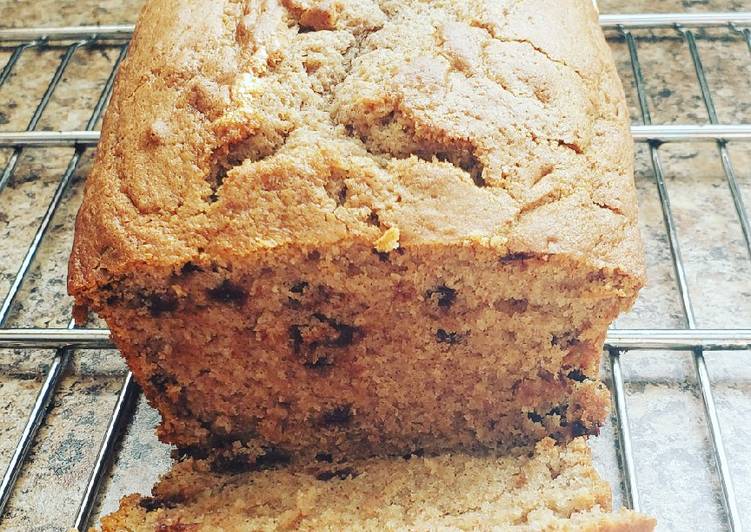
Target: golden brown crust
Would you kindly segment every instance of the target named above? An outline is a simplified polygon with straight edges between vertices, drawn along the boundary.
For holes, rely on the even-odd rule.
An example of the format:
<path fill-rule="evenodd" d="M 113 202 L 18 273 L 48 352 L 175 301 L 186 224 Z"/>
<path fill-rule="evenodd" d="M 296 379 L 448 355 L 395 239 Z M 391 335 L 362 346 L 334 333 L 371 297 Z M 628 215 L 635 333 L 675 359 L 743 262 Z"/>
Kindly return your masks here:
<path fill-rule="evenodd" d="M 198 1 L 152 0 L 144 7 L 127 61 L 120 72 L 79 216 L 69 274 L 69 288 L 78 303 L 77 319 L 88 306 L 104 317 L 148 400 L 162 413 L 161 439 L 194 450 L 243 451 L 251 464 L 268 450 L 293 456 L 327 451 L 350 457 L 425 449 L 499 447 L 529 443 L 550 435 L 561 441 L 596 432 L 606 416 L 608 394 L 596 377 L 606 326 L 632 304 L 644 280 L 642 250 L 637 228 L 631 145 L 623 92 L 589 1 L 493 0 L 290 0 Z"/>
<path fill-rule="evenodd" d="M 212 2 L 153 0 L 145 5 L 128 58 L 122 67 L 104 126 L 96 166 L 88 181 L 70 264 L 69 290 L 82 302 L 113 278 L 145 269 L 162 276 L 190 261 L 229 264 L 264 249 L 309 243 L 324 245 L 343 240 L 375 241 L 388 227 L 398 227 L 404 247 L 428 241 L 464 241 L 475 236 L 489 239 L 502 251 L 568 254 L 588 263 L 643 276 L 641 245 L 637 234 L 631 146 L 623 94 L 589 0 L 546 3 L 540 0 L 449 2 L 345 0 L 321 2 L 262 0 Z M 336 206 L 321 178 L 334 172 L 359 184 L 356 205 Z M 378 212 L 381 228 L 365 223 L 370 212 Z M 217 190 L 217 172 L 227 173 Z M 436 196 L 440 198 L 440 212 L 434 212 Z"/>

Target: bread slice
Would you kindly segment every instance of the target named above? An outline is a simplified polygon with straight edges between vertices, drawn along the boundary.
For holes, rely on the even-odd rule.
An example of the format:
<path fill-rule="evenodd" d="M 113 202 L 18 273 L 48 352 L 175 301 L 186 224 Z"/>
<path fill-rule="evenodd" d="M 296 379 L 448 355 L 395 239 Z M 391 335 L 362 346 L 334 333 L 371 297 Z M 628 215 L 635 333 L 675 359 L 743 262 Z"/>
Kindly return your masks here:
<path fill-rule="evenodd" d="M 148 400 L 162 413 L 161 438 L 201 457 L 216 447 L 262 461 L 281 456 L 308 458 L 324 452 L 343 458 L 457 448 L 508 448 L 552 436 L 561 441 L 596 432 L 607 412 L 608 394 L 596 377 L 607 325 L 633 302 L 644 280 L 633 177 L 632 146 L 623 92 L 590 0 L 493 0 L 338 0 L 334 2 L 149 0 L 141 13 L 128 58 L 120 71 L 79 216 L 69 271 L 69 289 L 77 302 L 79 319 L 91 308 L 103 316 Z"/>
<path fill-rule="evenodd" d="M 653 519 L 627 510 L 611 513 L 611 491 L 594 470 L 586 443 L 580 437 L 565 447 L 556 445 L 549 439 L 541 441 L 531 453 L 519 450 L 508 456 L 455 454 L 432 457 L 380 458 L 339 464 L 322 462 L 312 466 L 252 472 L 238 475 L 218 475 L 207 470 L 205 463 L 190 460 L 180 463 L 157 484 L 151 497 L 132 495 L 122 499 L 120 509 L 102 520 L 102 531 L 159 531 L 340 530 L 422 530 L 619 531 L 648 532 L 656 526 Z"/>

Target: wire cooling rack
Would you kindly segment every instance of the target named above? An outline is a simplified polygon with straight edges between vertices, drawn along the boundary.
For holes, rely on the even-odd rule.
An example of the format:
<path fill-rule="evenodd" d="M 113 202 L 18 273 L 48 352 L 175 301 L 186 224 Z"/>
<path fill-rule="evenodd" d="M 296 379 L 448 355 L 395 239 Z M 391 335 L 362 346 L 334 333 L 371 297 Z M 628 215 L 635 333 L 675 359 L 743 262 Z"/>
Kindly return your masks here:
<path fill-rule="evenodd" d="M 709 28 L 725 31 L 744 41 L 751 55 L 751 12 L 725 13 L 639 15 L 603 15 L 600 22 L 627 47 L 641 119 L 632 129 L 635 140 L 646 145 L 650 158 L 685 324 L 683 329 L 611 329 L 605 346 L 609 359 L 625 505 L 638 510 L 642 507 L 635 464 L 632 431 L 627 408 L 622 358 L 630 351 L 658 350 L 691 352 L 698 389 L 704 406 L 704 420 L 709 430 L 712 456 L 719 480 L 727 524 L 732 531 L 741 530 L 741 518 L 729 465 L 733 458 L 726 450 L 705 357 L 705 352 L 751 350 L 751 329 L 698 329 L 689 291 L 686 268 L 680 249 L 677 226 L 670 200 L 661 158 L 661 145 L 674 142 L 715 143 L 747 250 L 751 254 L 751 224 L 728 148 L 730 142 L 751 141 L 751 124 L 725 124 L 720 122 L 697 42 L 697 36 Z M 23 294 L 22 288 L 27 280 L 38 251 L 50 229 L 55 213 L 64 201 L 73 175 L 86 150 L 96 145 L 99 133 L 95 130 L 108 100 L 117 68 L 126 53 L 132 26 L 119 25 L 45 28 L 0 29 L 0 47 L 10 53 L 0 75 L 0 89 L 6 83 L 23 54 L 33 49 L 59 48 L 62 56 L 25 130 L 0 132 L 0 148 L 12 150 L 0 177 L 0 215 L 3 209 L 1 193 L 14 174 L 23 150 L 35 147 L 67 146 L 75 149 L 66 167 L 44 212 L 0 307 L 0 348 L 55 350 L 28 418 L 0 484 L 0 522 L 41 427 L 74 351 L 111 348 L 108 331 L 103 329 L 76 329 L 71 321 L 67 328 L 8 328 L 10 311 Z M 637 31 L 652 28 L 674 31 L 688 49 L 706 116 L 703 124 L 659 125 L 653 123 L 648 102 L 647 85 L 640 61 Z M 76 53 L 92 46 L 115 51 L 114 65 L 92 110 L 85 131 L 37 131 L 40 120 Z M 80 530 L 86 529 L 103 480 L 117 451 L 117 443 L 131 419 L 138 389 L 129 372 L 125 378 L 104 435 L 72 526 Z"/>

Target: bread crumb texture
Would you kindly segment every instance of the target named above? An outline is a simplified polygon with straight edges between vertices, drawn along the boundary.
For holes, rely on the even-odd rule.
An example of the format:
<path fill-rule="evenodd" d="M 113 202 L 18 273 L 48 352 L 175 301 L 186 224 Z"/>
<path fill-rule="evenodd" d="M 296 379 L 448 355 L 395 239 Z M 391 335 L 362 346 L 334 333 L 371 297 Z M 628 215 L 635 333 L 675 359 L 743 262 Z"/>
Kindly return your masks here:
<path fill-rule="evenodd" d="M 162 415 L 159 436 L 196 458 L 220 448 L 224 470 L 256 469 L 265 463 L 324 453 L 347 459 L 384 452 L 397 455 L 419 450 L 498 448 L 527 444 L 549 435 L 561 442 L 597 432 L 607 413 L 608 393 L 597 378 L 602 345 L 609 323 L 632 304 L 644 280 L 643 252 L 638 232 L 631 142 L 624 95 L 590 0 L 327 0 L 149 0 L 144 6 L 106 116 L 94 168 L 87 181 L 69 267 L 69 290 L 76 299 L 79 319 L 87 306 L 102 315 L 146 396 Z"/>
<path fill-rule="evenodd" d="M 542 440 L 533 451 L 518 449 L 508 456 L 453 454 L 431 457 L 384 458 L 344 463 L 320 463 L 302 467 L 222 477 L 211 473 L 202 462 L 190 460 L 178 464 L 156 486 L 151 497 L 132 495 L 122 499 L 120 509 L 102 520 L 103 532 L 140 531 L 355 530 L 453 531 L 468 530 L 647 532 L 654 529 L 653 519 L 625 510 L 612 513 L 609 487 L 595 473 L 585 442 L 580 438 L 566 447 L 556 446 L 552 440 Z"/>

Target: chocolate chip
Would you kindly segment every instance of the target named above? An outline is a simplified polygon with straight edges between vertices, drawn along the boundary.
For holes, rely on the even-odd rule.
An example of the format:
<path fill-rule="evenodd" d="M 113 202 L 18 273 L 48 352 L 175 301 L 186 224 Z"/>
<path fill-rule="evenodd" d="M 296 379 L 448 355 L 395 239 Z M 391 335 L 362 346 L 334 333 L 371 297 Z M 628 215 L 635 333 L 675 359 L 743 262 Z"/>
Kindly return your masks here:
<path fill-rule="evenodd" d="M 573 437 L 577 437 L 582 436 L 589 433 L 586 427 L 582 422 L 577 420 L 571 424 L 571 433 Z"/>
<path fill-rule="evenodd" d="M 438 329 L 435 336 L 438 343 L 444 343 L 452 345 L 457 344 L 464 338 L 464 335 L 456 332 L 448 332 L 443 329 Z"/>
<path fill-rule="evenodd" d="M 319 462 L 323 462 L 332 463 L 333 461 L 333 456 L 329 453 L 319 453 L 315 455 L 315 460 Z"/>
<path fill-rule="evenodd" d="M 180 387 L 179 392 L 178 399 L 172 404 L 174 411 L 178 417 L 184 418 L 188 418 L 195 417 L 191 408 L 189 399 L 188 398 L 188 388 L 184 387 Z"/>
<path fill-rule="evenodd" d="M 305 289 L 309 286 L 307 282 L 303 281 L 297 281 L 290 289 L 291 293 L 301 294 L 303 293 Z"/>
<path fill-rule="evenodd" d="M 456 290 L 455 290 L 444 285 L 440 285 L 435 288 L 427 291 L 426 296 L 429 300 L 435 301 L 439 307 L 446 308 L 450 308 L 456 298 Z"/>
<path fill-rule="evenodd" d="M 504 256 L 499 259 L 502 264 L 508 264 L 517 261 L 522 261 L 531 259 L 535 257 L 535 254 L 529 253 L 520 252 L 518 253 L 511 253 Z"/>
<path fill-rule="evenodd" d="M 216 457 L 211 464 L 211 471 L 218 473 L 225 474 L 229 473 L 234 474 L 238 474 L 252 471 L 256 469 L 254 462 L 244 455 L 239 455 L 230 457 L 222 456 Z"/>
<path fill-rule="evenodd" d="M 211 299 L 223 303 L 233 303 L 240 304 L 244 303 L 247 298 L 247 292 L 241 287 L 228 280 L 224 280 L 221 284 L 214 288 L 208 290 L 208 294 Z"/>
<path fill-rule="evenodd" d="M 349 467 L 336 470 L 319 472 L 316 476 L 316 479 L 322 481 L 328 481 L 337 478 L 341 480 L 344 480 L 348 478 L 354 478 L 358 476 L 358 472 Z"/>
<path fill-rule="evenodd" d="M 293 345 L 293 350 L 296 354 L 300 353 L 301 348 L 304 340 L 302 334 L 300 325 L 293 325 L 288 328 L 288 335 Z"/>
<path fill-rule="evenodd" d="M 339 189 L 337 197 L 337 202 L 340 206 L 345 204 L 347 199 L 348 191 L 346 184 L 345 184 Z"/>
<path fill-rule="evenodd" d="M 186 446 L 178 447 L 172 451 L 172 457 L 177 460 L 181 461 L 187 458 L 192 458 L 198 460 L 203 460 L 207 459 L 209 454 L 206 448 L 196 445 L 192 445 L 190 446 Z"/>
<path fill-rule="evenodd" d="M 536 423 L 541 423 L 543 420 L 543 416 L 535 412 L 527 412 L 527 417 L 532 421 Z"/>
<path fill-rule="evenodd" d="M 408 460 L 412 458 L 413 457 L 421 457 L 425 455 L 424 449 L 416 449 L 416 450 L 406 454 L 402 456 L 403 459 Z"/>
<path fill-rule="evenodd" d="M 308 324 L 293 324 L 288 329 L 288 337 L 292 345 L 293 352 L 301 357 L 305 366 L 314 369 L 322 369 L 334 365 L 334 356 L 330 349 L 339 349 L 352 345 L 361 335 L 361 329 L 338 321 L 316 312 Z"/>
<path fill-rule="evenodd" d="M 368 223 L 373 226 L 378 227 L 380 226 L 380 220 L 378 215 L 375 211 L 371 211 L 368 217 Z"/>
<path fill-rule="evenodd" d="M 345 347 L 350 345 L 353 343 L 357 329 L 351 326 L 341 324 L 337 324 L 335 327 L 339 333 L 338 337 L 331 342 L 326 344 L 329 347 Z"/>
<path fill-rule="evenodd" d="M 146 304 L 153 316 L 157 316 L 165 312 L 171 312 L 177 309 L 178 305 L 178 299 L 173 293 L 165 293 L 163 294 L 153 294 L 148 297 L 146 301 Z"/>
<path fill-rule="evenodd" d="M 324 356 L 310 362 L 305 362 L 304 367 L 315 370 L 323 370 L 333 366 L 333 362 L 328 357 Z"/>
<path fill-rule="evenodd" d="M 570 371 L 567 375 L 568 378 L 577 382 L 584 382 L 584 381 L 589 379 L 581 370 L 577 369 Z"/>
<path fill-rule="evenodd" d="M 334 408 L 334 409 L 324 412 L 322 416 L 322 421 L 324 425 L 347 425 L 352 419 L 353 415 L 351 405 L 342 405 Z"/>
<path fill-rule="evenodd" d="M 162 499 L 154 497 L 142 497 L 139 502 L 139 506 L 148 512 L 152 512 L 162 508 L 174 508 L 178 505 L 174 500 Z"/>
<path fill-rule="evenodd" d="M 291 457 L 289 453 L 279 448 L 266 448 L 264 454 L 257 457 L 255 461 L 256 468 L 265 469 L 280 465 L 289 464 Z"/>
<path fill-rule="evenodd" d="M 174 377 L 161 372 L 155 372 L 149 379 L 149 383 L 161 394 L 165 393 L 167 386 L 176 384 L 176 380 Z"/>
<path fill-rule="evenodd" d="M 326 340 L 323 345 L 330 347 L 345 347 L 352 344 L 359 329 L 355 327 L 341 323 L 337 321 L 319 313 L 314 314 L 314 318 L 323 323 L 325 323 L 332 327 L 338 334 L 338 336 L 332 340 Z"/>
<path fill-rule="evenodd" d="M 185 276 L 194 273 L 203 271 L 201 267 L 198 266 L 192 262 L 186 262 L 181 269 L 181 274 Z"/>
<path fill-rule="evenodd" d="M 381 262 L 388 262 L 389 260 L 389 255 L 388 253 L 380 252 L 376 250 L 372 250 L 378 257 Z"/>

